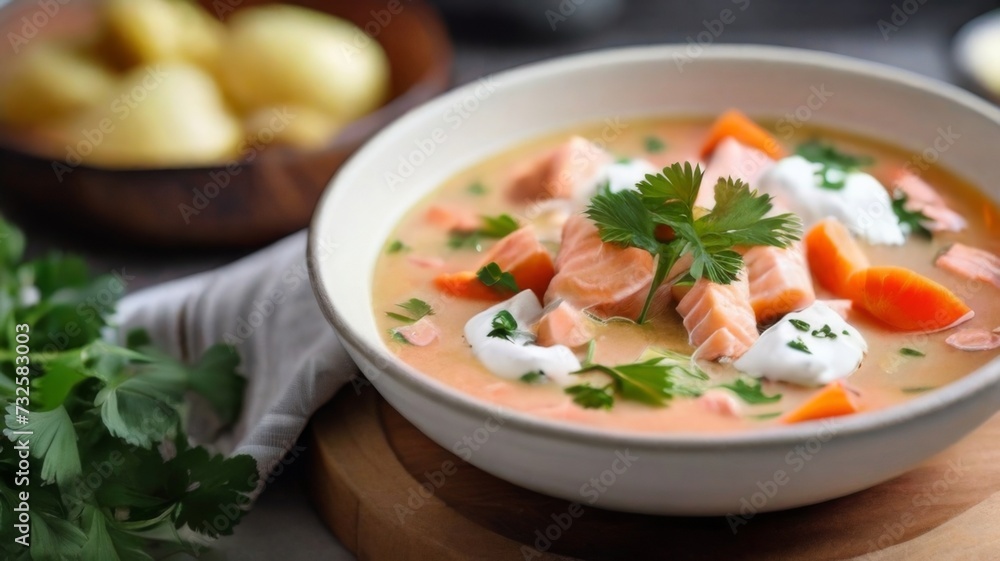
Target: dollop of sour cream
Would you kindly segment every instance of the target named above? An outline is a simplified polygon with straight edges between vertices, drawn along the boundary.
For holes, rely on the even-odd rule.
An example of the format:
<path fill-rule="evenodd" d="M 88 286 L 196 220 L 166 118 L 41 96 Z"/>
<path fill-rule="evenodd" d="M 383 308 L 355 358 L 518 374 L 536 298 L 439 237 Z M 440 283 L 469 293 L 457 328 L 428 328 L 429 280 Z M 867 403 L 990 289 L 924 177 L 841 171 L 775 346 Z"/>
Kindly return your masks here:
<path fill-rule="evenodd" d="M 824 303 L 818 301 L 803 310 L 788 314 L 764 332 L 745 354 L 733 363 L 737 369 L 752 376 L 810 386 L 824 385 L 849 376 L 858 369 L 868 349 L 867 344 L 860 332 L 850 325 L 836 312 Z"/>
<path fill-rule="evenodd" d="M 535 345 L 535 339 L 529 328 L 542 317 L 543 310 L 532 290 L 524 290 L 513 297 L 490 308 L 472 317 L 464 326 L 464 334 L 478 360 L 493 374 L 506 379 L 517 379 L 530 372 L 541 372 L 549 379 L 561 385 L 572 384 L 570 373 L 581 369 L 581 364 L 571 349 L 562 345 L 546 347 Z M 518 327 L 510 340 L 487 335 L 493 330 L 493 320 L 500 311 L 508 311 L 516 321 Z"/>
<path fill-rule="evenodd" d="M 790 206 L 792 211 L 801 217 L 806 228 L 827 217 L 837 218 L 855 234 L 873 244 L 888 245 L 902 245 L 905 241 L 905 236 L 892 209 L 892 202 L 888 192 L 877 179 L 867 173 L 852 171 L 843 176 L 844 184 L 839 190 L 821 187 L 823 166 L 796 155 L 782 159 L 763 175 L 760 181 L 760 189 L 780 199 Z M 840 172 L 830 170 L 827 177 Z"/>

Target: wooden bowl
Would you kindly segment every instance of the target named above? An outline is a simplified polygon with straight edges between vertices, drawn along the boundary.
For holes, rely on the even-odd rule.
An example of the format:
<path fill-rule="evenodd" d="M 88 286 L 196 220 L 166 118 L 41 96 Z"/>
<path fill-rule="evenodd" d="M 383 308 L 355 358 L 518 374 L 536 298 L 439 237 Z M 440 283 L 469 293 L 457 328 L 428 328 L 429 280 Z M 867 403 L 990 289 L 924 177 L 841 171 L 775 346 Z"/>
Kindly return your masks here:
<path fill-rule="evenodd" d="M 382 45 L 391 63 L 391 98 L 381 108 L 350 124 L 322 148 L 307 150 L 272 146 L 249 158 L 207 167 L 118 169 L 82 164 L 74 167 L 32 151 L 17 131 L 0 130 L 0 183 L 13 202 L 44 206 L 46 213 L 57 212 L 59 221 L 72 222 L 74 228 L 109 232 L 130 242 L 167 246 L 251 246 L 266 243 L 306 226 L 320 195 L 339 166 L 374 133 L 411 108 L 442 92 L 448 86 L 452 54 L 446 31 L 437 13 L 418 0 L 401 3 L 397 14 L 390 13 L 384 0 L 357 0 L 333 2 L 318 0 L 293 0 L 288 2 L 349 19 Z M 61 4 L 59 13 L 44 18 L 46 22 L 29 42 L 76 33 L 94 22 L 93 2 Z M 16 2 L 0 11 L 0 30 L 5 38 L 9 32 L 24 34 L 25 22 L 45 15 L 34 2 Z M 232 14 L 212 7 L 235 5 L 237 10 L 270 2 L 259 0 L 220 2 L 199 0 L 207 10 L 223 19 Z M 4 49 L 0 64 L 14 55 L 11 49 Z"/>

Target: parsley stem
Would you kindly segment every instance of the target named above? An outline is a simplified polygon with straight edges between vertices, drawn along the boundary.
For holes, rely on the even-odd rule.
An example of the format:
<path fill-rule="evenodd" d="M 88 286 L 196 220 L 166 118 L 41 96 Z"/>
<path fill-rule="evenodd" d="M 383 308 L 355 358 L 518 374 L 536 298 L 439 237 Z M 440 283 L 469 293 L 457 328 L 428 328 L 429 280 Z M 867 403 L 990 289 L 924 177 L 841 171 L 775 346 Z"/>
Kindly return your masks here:
<path fill-rule="evenodd" d="M 651 286 L 637 321 L 638 325 L 644 323 L 655 294 L 678 259 L 680 254 L 673 248 L 675 244 L 668 244 L 666 248 L 657 255 L 656 266 Z"/>

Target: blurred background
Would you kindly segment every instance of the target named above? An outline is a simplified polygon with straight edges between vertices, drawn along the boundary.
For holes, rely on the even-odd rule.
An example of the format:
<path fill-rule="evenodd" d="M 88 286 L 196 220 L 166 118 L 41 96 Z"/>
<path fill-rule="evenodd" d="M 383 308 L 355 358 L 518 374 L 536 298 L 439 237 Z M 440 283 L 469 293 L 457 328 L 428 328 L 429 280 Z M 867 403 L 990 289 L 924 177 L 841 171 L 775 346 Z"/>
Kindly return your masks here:
<path fill-rule="evenodd" d="M 30 254 L 60 249 L 83 254 L 96 272 L 124 271 L 132 290 L 224 264 L 306 225 L 317 197 L 339 164 L 371 134 L 412 107 L 449 88 L 511 67 L 566 54 L 627 45 L 668 43 L 701 44 L 754 43 L 816 49 L 884 63 L 965 87 L 988 98 L 1000 89 L 1000 19 L 991 15 L 1000 3 L 994 0 L 706 0 L 695 2 L 640 0 L 426 0 L 300 1 L 312 11 L 259 8 L 263 1 L 219 0 L 186 5 L 170 0 L 0 0 L 0 27 L 5 38 L 0 53 L 0 210 L 27 230 Z M 213 556 L 236 559 L 350 559 L 312 513 L 300 485 L 302 478 L 300 461 L 280 475 L 253 512 Z"/>

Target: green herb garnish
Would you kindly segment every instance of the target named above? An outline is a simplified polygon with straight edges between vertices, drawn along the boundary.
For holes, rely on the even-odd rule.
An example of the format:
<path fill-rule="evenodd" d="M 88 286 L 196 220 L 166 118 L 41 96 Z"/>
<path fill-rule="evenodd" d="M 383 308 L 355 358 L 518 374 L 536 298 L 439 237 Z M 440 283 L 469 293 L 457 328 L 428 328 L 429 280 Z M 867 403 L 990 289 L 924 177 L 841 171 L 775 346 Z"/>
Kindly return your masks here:
<path fill-rule="evenodd" d="M 649 135 L 644 140 L 645 151 L 648 153 L 653 154 L 662 152 L 666 147 L 666 144 L 657 136 Z"/>
<path fill-rule="evenodd" d="M 764 421 L 773 419 L 781 416 L 782 412 L 773 412 L 769 413 L 754 415 L 749 416 L 753 419 L 760 421 Z"/>
<path fill-rule="evenodd" d="M 488 333 L 488 337 L 503 339 L 509 341 L 513 341 L 513 336 L 517 333 L 518 324 L 516 320 L 508 310 L 502 310 L 496 314 L 491 323 L 493 329 Z"/>
<path fill-rule="evenodd" d="M 390 329 L 389 331 L 391 340 L 395 341 L 395 342 L 407 345 L 411 345 L 411 343 L 399 332 L 395 329 Z"/>
<path fill-rule="evenodd" d="M 520 377 L 520 381 L 530 384 L 538 384 L 544 382 L 546 378 L 543 372 L 537 371 L 533 371 L 525 374 Z"/>
<path fill-rule="evenodd" d="M 789 322 L 790 324 L 800 331 L 807 332 L 812 328 L 807 322 L 797 319 L 790 319 Z"/>
<path fill-rule="evenodd" d="M 925 357 L 926 354 L 918 350 L 906 347 L 904 347 L 899 350 L 900 355 L 911 357 Z"/>
<path fill-rule="evenodd" d="M 483 195 L 487 192 L 486 188 L 480 181 L 476 181 L 469 185 L 466 189 L 467 193 L 478 196 Z"/>
<path fill-rule="evenodd" d="M 905 234 L 912 233 L 928 239 L 932 237 L 931 231 L 924 225 L 931 220 L 920 210 L 910 210 L 906 208 L 908 197 L 905 192 L 898 189 L 894 191 L 894 195 L 891 205 L 893 211 L 897 217 L 899 225 Z"/>
<path fill-rule="evenodd" d="M 611 388 L 615 395 L 625 399 L 639 402 L 654 406 L 663 406 L 669 400 L 675 397 L 697 397 L 703 393 L 704 382 L 708 380 L 708 376 L 690 361 L 690 357 L 686 357 L 688 363 L 677 359 L 679 355 L 673 354 L 669 356 L 659 356 L 633 363 L 611 366 L 591 363 L 589 359 L 576 374 L 591 372 L 601 372 L 611 378 Z"/>
<path fill-rule="evenodd" d="M 791 214 L 767 216 L 772 207 L 770 196 L 752 191 L 741 180 L 721 180 L 714 186 L 716 204 L 713 211 L 696 218 L 695 201 L 701 186 L 702 172 L 700 167 L 676 163 L 655 176 L 648 176 L 636 185 L 639 190 L 597 195 L 593 198 L 586 212 L 598 227 L 602 241 L 645 250 L 656 258 L 656 267 L 650 289 L 637 322 L 644 322 L 654 295 L 675 263 L 683 254 L 691 254 L 693 261 L 689 272 L 694 279 L 707 278 L 713 282 L 727 284 L 735 280 L 743 266 L 743 260 L 733 247 L 763 245 L 784 247 L 801 236 L 801 228 L 798 218 Z M 675 238 L 666 242 L 659 241 L 655 235 L 657 225 L 667 225 L 675 231 Z"/>
<path fill-rule="evenodd" d="M 805 343 L 800 338 L 796 339 L 787 343 L 787 346 L 791 348 L 808 354 L 812 354 Z"/>
<path fill-rule="evenodd" d="M 515 293 L 520 291 L 515 279 L 511 273 L 503 271 L 496 262 L 491 262 L 477 271 L 476 276 L 483 284 L 496 290 L 506 290 Z"/>
<path fill-rule="evenodd" d="M 454 231 L 449 233 L 448 246 L 453 249 L 459 249 L 466 248 L 481 251 L 484 238 L 500 239 L 519 229 L 518 221 L 506 213 L 494 217 L 488 216 L 481 216 L 482 224 L 479 229 L 472 231 Z"/>
<path fill-rule="evenodd" d="M 815 173 L 820 182 L 821 187 L 833 190 L 844 189 L 847 174 L 874 163 L 874 159 L 868 156 L 860 156 L 842 153 L 831 144 L 821 142 L 817 140 L 812 140 L 800 145 L 797 150 L 796 154 L 814 163 L 822 164 L 822 168 Z"/>
<path fill-rule="evenodd" d="M 426 302 L 417 298 L 411 298 L 411 299 L 396 306 L 406 311 L 410 315 L 405 315 L 393 312 L 386 312 L 386 316 L 408 324 L 414 323 L 426 316 L 435 314 L 432 307 Z"/>
<path fill-rule="evenodd" d="M 580 384 L 565 388 L 565 393 L 572 396 L 574 402 L 584 408 L 591 409 L 609 409 L 613 406 L 615 398 L 614 399 L 612 384 L 607 385 L 603 387 L 595 387 L 589 384 Z"/>
<path fill-rule="evenodd" d="M 393 254 L 407 251 L 411 248 L 405 244 L 400 240 L 397 239 L 390 243 L 386 251 L 387 254 Z"/>
<path fill-rule="evenodd" d="M 919 386 L 917 387 L 900 388 L 903 393 L 924 393 L 938 388 L 931 386 Z"/>
<path fill-rule="evenodd" d="M 839 336 L 832 331 L 831 327 L 825 323 L 821 329 L 812 331 L 811 335 L 816 338 L 826 338 L 831 340 L 835 339 Z"/>
<path fill-rule="evenodd" d="M 193 551 L 210 538 L 231 533 L 243 515 L 258 481 L 256 461 L 245 453 L 227 458 L 190 443 L 184 420 L 188 409 L 186 396 L 196 394 L 216 415 L 223 430 L 237 420 L 241 409 L 245 379 L 236 372 L 240 355 L 230 346 L 214 345 L 189 364 L 174 360 L 152 346 L 148 334 L 138 330 L 127 335 L 124 346 L 108 342 L 120 339 L 117 328 L 108 321 L 114 311 L 113 296 L 122 290 L 122 278 L 92 277 L 82 259 L 55 254 L 34 261 L 23 261 L 24 237 L 18 229 L 0 219 L 0 356 L 0 410 L 4 411 L 5 440 L 0 451 L 0 537 L 0 557 L 11 559 L 152 559 L 144 551 L 154 540 L 169 550 Z M 14 528 L 19 518 L 31 527 L 28 535 Z M 29 290 L 38 297 L 29 300 L 18 297 Z M 225 507 L 225 524 L 217 522 Z"/>
<path fill-rule="evenodd" d="M 782 394 L 766 395 L 763 391 L 761 380 L 755 380 L 751 384 L 741 378 L 739 378 L 730 384 L 724 384 L 720 386 L 731 391 L 748 404 L 760 404 L 773 403 L 778 401 L 782 398 Z"/>
<path fill-rule="evenodd" d="M 850 336 L 850 332 L 848 330 L 844 329 L 842 332 L 842 334 L 846 336 Z"/>

